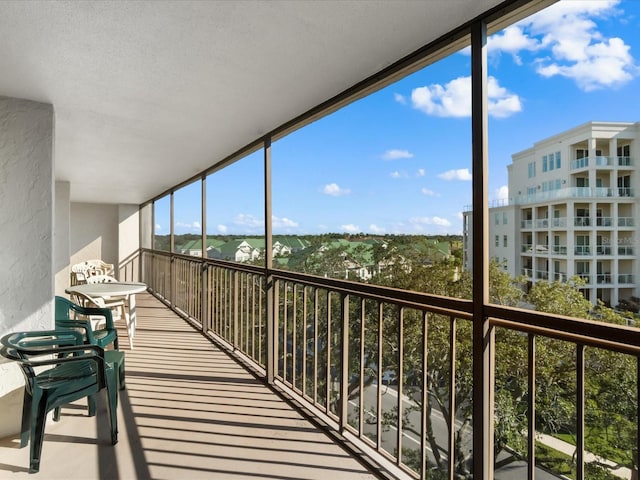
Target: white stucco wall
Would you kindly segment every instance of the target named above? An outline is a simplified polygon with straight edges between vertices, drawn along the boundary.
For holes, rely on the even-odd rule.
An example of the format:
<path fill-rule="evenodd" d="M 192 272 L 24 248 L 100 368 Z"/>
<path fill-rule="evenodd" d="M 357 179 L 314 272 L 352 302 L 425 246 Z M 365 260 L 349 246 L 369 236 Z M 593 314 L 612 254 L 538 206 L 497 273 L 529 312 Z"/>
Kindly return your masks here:
<path fill-rule="evenodd" d="M 55 211 L 54 234 L 54 253 L 55 295 L 65 296 L 64 290 L 69 284 L 70 279 L 69 277 L 70 267 L 69 263 L 70 253 L 69 249 L 70 231 L 70 186 L 69 182 L 63 182 L 59 181 L 55 183 Z"/>
<path fill-rule="evenodd" d="M 53 261 L 54 176 L 53 151 L 54 113 L 51 105 L 0 96 L 0 233 L 0 329 L 0 335 L 13 331 L 51 328 L 53 321 L 54 266 Z M 18 432 L 20 424 L 23 381 L 21 373 L 15 365 L 0 359 L 0 438 Z"/>
<path fill-rule="evenodd" d="M 117 266 L 119 259 L 118 252 L 119 238 L 119 216 L 118 205 L 111 204 L 71 203 L 70 210 L 70 265 L 92 259 L 99 259 Z"/>
<path fill-rule="evenodd" d="M 119 243 L 118 247 L 119 265 L 118 279 L 125 281 L 135 281 L 139 280 L 139 259 L 138 254 L 140 239 L 139 229 L 140 231 L 139 210 L 137 205 L 119 205 Z"/>
<path fill-rule="evenodd" d="M 153 235 L 154 231 L 153 226 L 153 204 L 148 204 L 140 209 L 140 248 L 152 248 L 153 242 Z"/>

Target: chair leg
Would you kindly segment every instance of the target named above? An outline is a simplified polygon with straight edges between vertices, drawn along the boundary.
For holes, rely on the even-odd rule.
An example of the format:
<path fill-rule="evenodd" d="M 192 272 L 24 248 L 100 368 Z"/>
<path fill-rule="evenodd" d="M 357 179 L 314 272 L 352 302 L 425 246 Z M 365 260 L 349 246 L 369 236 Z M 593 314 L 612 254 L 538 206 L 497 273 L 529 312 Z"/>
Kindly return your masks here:
<path fill-rule="evenodd" d="M 119 389 L 123 391 L 126 387 L 125 382 L 125 361 L 124 356 L 119 366 L 118 381 L 119 379 Z"/>
<path fill-rule="evenodd" d="M 106 377 L 107 383 L 107 392 L 108 409 L 110 425 L 111 439 L 112 445 L 116 444 L 118 440 L 117 417 L 117 405 L 118 387 L 116 377 L 116 370 L 112 369 L 107 369 L 107 373 Z"/>
<path fill-rule="evenodd" d="M 46 394 L 42 394 L 33 399 L 31 414 L 32 415 L 31 424 L 30 466 L 29 473 L 35 473 L 39 471 L 40 462 L 43 443 L 47 412 L 47 407 L 48 399 Z"/>
<path fill-rule="evenodd" d="M 90 395 L 86 398 L 88 398 L 88 416 L 92 417 L 96 415 L 96 409 L 97 411 L 96 404 L 96 400 L 94 395 Z"/>
<path fill-rule="evenodd" d="M 28 443 L 30 434 L 32 409 L 32 395 L 25 389 L 24 393 L 23 402 L 22 418 L 21 431 L 21 437 L 20 448 L 25 447 Z"/>

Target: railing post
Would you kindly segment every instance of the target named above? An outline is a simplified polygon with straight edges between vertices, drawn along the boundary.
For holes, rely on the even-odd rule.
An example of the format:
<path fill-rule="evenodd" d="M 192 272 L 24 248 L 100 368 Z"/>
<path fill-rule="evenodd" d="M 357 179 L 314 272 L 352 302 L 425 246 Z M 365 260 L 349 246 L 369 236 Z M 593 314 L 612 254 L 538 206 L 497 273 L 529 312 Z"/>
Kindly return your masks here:
<path fill-rule="evenodd" d="M 341 330 L 341 367 L 340 390 L 340 415 L 339 419 L 340 425 L 340 430 L 344 431 L 348 424 L 348 398 L 349 374 L 348 370 L 349 362 L 349 295 L 345 293 L 341 293 L 341 317 L 342 321 Z"/>
<path fill-rule="evenodd" d="M 276 316 L 274 310 L 276 307 L 274 281 L 271 271 L 273 266 L 272 235 L 272 212 L 271 167 L 271 138 L 267 136 L 264 140 L 264 187 L 265 225 L 265 268 L 266 290 L 266 335 L 267 339 L 266 366 L 266 375 L 268 384 L 273 384 L 275 379 L 276 360 L 275 355 Z"/>
<path fill-rule="evenodd" d="M 233 346 L 234 350 L 238 348 L 238 340 L 239 306 L 239 301 L 240 297 L 239 292 L 239 272 L 234 270 L 233 275 Z"/>
<path fill-rule="evenodd" d="M 207 222 L 206 199 L 206 175 L 203 175 L 201 181 L 201 222 L 202 256 L 203 262 L 201 266 L 201 273 L 200 284 L 201 288 L 200 311 L 201 330 L 206 333 L 208 330 L 209 319 L 207 315 L 208 299 L 208 291 L 207 287 L 208 277 L 207 251 Z"/>

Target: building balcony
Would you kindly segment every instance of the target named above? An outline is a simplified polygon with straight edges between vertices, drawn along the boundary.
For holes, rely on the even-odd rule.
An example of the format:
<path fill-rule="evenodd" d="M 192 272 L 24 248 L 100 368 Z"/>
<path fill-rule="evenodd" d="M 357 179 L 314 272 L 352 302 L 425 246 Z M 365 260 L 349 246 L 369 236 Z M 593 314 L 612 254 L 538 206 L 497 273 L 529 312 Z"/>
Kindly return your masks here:
<path fill-rule="evenodd" d="M 590 217 L 575 217 L 574 220 L 574 226 L 581 227 L 588 227 L 591 225 L 591 221 Z"/>
<path fill-rule="evenodd" d="M 635 226 L 635 221 L 633 217 L 618 217 L 618 221 L 617 223 L 619 227 L 631 227 Z"/>
<path fill-rule="evenodd" d="M 543 229 L 544 229 L 548 228 L 549 224 L 549 219 L 547 218 L 543 218 L 545 219 L 537 219 L 535 222 L 535 224 L 536 228 Z"/>
<path fill-rule="evenodd" d="M 634 248 L 633 246 L 623 245 L 619 245 L 618 248 L 618 255 L 623 256 L 633 256 L 634 254 Z"/>
<path fill-rule="evenodd" d="M 602 256 L 611 255 L 612 253 L 612 249 L 610 246 L 606 245 L 597 245 L 596 248 L 596 254 L 599 255 L 604 255 Z"/>
<path fill-rule="evenodd" d="M 575 198 L 615 198 L 634 197 L 635 193 L 633 188 L 623 187 L 568 187 L 560 189 L 544 191 L 540 191 L 534 194 L 526 195 L 521 195 L 513 198 L 513 204 L 518 205 L 524 205 L 538 203 L 544 203 L 552 201 Z"/>
<path fill-rule="evenodd" d="M 552 245 L 551 248 L 551 253 L 554 255 L 566 255 L 567 253 L 567 246 L 565 245 Z"/>
<path fill-rule="evenodd" d="M 618 274 L 618 284 L 634 284 L 634 275 L 629 273 L 620 273 L 622 274 Z"/>
<path fill-rule="evenodd" d="M 592 255 L 591 254 L 591 249 L 589 245 L 579 245 L 574 247 L 574 254 L 578 256 Z"/>
<path fill-rule="evenodd" d="M 595 156 L 593 157 L 585 157 L 580 159 L 572 160 L 570 166 L 571 170 L 576 170 L 587 169 L 590 165 L 594 165 L 599 168 L 606 167 L 623 166 L 621 167 L 629 166 L 633 166 L 633 161 L 631 157 L 625 156 L 620 157 L 618 156 Z"/>

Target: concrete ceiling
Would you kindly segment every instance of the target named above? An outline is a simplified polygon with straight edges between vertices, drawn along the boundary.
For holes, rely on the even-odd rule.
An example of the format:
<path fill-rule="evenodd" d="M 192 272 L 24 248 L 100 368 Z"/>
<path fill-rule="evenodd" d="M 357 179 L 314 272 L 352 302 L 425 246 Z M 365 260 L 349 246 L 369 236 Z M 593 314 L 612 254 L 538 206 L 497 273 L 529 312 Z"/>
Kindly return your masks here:
<path fill-rule="evenodd" d="M 152 1 L 0 1 L 0 95 L 51 103 L 55 111 L 55 179 L 71 182 L 71 201 L 105 203 L 141 203 L 202 171 L 280 125 L 346 89 L 501 2 L 496 0 L 388 0 Z"/>

